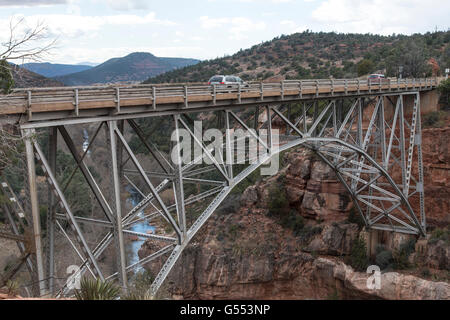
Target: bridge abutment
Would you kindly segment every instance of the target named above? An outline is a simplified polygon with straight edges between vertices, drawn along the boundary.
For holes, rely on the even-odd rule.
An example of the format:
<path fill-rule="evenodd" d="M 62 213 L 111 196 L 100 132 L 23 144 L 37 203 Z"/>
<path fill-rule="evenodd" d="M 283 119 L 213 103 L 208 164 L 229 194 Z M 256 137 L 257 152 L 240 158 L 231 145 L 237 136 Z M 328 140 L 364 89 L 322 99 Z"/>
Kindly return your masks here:
<path fill-rule="evenodd" d="M 412 240 L 417 239 L 417 236 L 415 235 L 393 232 L 394 231 L 387 231 L 370 229 L 362 232 L 362 238 L 365 242 L 367 251 L 366 252 L 368 257 L 374 260 L 377 254 L 377 247 L 382 246 L 387 250 L 394 252 L 400 250 L 402 245 Z"/>

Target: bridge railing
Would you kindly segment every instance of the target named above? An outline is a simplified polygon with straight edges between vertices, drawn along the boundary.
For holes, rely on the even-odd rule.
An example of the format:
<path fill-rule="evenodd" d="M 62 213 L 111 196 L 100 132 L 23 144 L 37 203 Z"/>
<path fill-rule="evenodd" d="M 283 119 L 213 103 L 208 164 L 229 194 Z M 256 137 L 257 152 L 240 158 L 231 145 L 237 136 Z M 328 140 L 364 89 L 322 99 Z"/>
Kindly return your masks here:
<path fill-rule="evenodd" d="M 308 93 L 319 93 L 325 91 L 333 93 L 337 91 L 347 93 L 347 91 L 375 92 L 385 90 L 432 89 L 438 85 L 438 78 L 420 78 L 416 79 L 384 79 L 380 80 L 354 79 L 323 79 L 289 80 L 278 82 L 250 82 L 245 85 L 236 84 L 228 85 L 181 85 L 177 84 L 169 85 L 146 85 L 71 87 L 16 89 L 9 95 L 0 95 L 0 115 L 2 112 L 2 107 L 6 106 L 10 108 L 16 106 L 29 107 L 36 104 L 51 111 L 52 105 L 63 104 L 72 105 L 78 108 L 80 104 L 84 103 L 84 109 L 91 102 L 97 103 L 93 108 L 102 107 L 102 101 L 108 108 L 113 103 L 126 105 L 126 100 L 136 100 L 142 104 L 152 104 L 156 109 L 156 104 L 165 103 L 163 98 L 178 98 L 182 101 L 195 100 L 195 96 L 210 96 L 215 101 L 217 95 L 232 94 L 240 99 L 242 94 L 247 94 L 246 97 L 262 97 L 269 92 L 279 96 Z"/>

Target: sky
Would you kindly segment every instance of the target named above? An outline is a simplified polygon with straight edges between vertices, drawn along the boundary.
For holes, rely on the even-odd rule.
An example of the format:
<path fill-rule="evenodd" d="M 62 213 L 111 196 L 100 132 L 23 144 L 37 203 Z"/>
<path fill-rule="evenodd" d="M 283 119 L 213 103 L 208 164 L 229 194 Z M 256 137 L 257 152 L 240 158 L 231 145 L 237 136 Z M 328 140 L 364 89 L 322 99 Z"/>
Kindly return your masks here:
<path fill-rule="evenodd" d="M 12 18 L 14 22 L 23 17 L 25 22 L 20 31 L 41 21 L 48 26 L 47 35 L 51 38 L 57 38 L 57 46 L 45 60 L 54 63 L 74 64 L 83 62 L 100 63 L 114 57 L 121 57 L 133 52 L 149 52 L 160 57 L 175 57 L 194 58 L 204 60 L 228 55 L 284 34 L 290 34 L 307 30 L 318 31 L 331 31 L 349 33 L 369 33 L 385 35 L 423 33 L 436 30 L 449 30 L 450 0 L 256 0 L 191 0 L 187 1 L 171 0 L 0 0 L 0 42 L 3 43 L 9 35 L 8 27 Z"/>

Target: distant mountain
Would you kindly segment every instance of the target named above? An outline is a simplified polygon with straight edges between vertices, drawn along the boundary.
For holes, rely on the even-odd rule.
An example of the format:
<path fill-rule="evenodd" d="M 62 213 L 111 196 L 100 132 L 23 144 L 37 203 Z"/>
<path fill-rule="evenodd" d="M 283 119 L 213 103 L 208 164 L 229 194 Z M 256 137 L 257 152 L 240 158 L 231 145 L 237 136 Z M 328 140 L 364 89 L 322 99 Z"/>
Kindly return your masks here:
<path fill-rule="evenodd" d="M 63 76 L 68 74 L 80 72 L 91 69 L 93 66 L 85 65 L 74 65 L 62 64 L 40 63 L 27 63 L 22 65 L 22 67 L 28 70 L 36 73 L 46 77 L 52 77 Z"/>
<path fill-rule="evenodd" d="M 55 77 L 55 79 L 62 82 L 67 85 L 84 85 L 114 83 L 119 83 L 140 82 L 151 77 L 153 77 L 169 71 L 198 63 L 199 60 L 178 58 L 160 58 L 148 53 L 137 52 L 139 53 L 133 53 L 121 58 L 114 58 L 88 70 L 63 76 Z"/>
<path fill-rule="evenodd" d="M 13 72 L 13 78 L 15 83 L 14 87 L 17 88 L 45 87 L 61 87 L 65 85 L 60 82 L 53 79 L 50 79 L 38 74 L 28 70 L 20 67 L 16 65 L 13 65 L 12 74 Z"/>
<path fill-rule="evenodd" d="M 75 64 L 78 65 L 83 65 L 87 66 L 94 67 L 100 64 L 98 63 L 86 62 L 83 62 Z"/>

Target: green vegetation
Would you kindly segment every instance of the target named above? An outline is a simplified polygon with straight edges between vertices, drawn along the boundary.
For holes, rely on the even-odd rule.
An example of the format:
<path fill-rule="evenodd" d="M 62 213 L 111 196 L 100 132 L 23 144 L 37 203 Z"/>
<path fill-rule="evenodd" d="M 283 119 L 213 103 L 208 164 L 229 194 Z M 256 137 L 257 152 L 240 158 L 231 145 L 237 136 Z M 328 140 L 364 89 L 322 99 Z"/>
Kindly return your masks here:
<path fill-rule="evenodd" d="M 380 267 L 381 270 L 383 270 L 390 266 L 391 266 L 393 259 L 392 252 L 388 250 L 385 249 L 383 245 L 379 250 L 377 247 L 377 254 L 375 260 L 376 265 Z"/>
<path fill-rule="evenodd" d="M 386 249 L 384 245 L 379 245 L 376 250 L 376 254 L 375 263 L 383 270 L 387 268 L 391 268 L 397 270 L 402 270 L 407 269 L 411 267 L 409 260 L 410 255 L 415 251 L 415 247 L 416 239 L 412 239 L 401 244 L 398 250 L 391 251 Z"/>
<path fill-rule="evenodd" d="M 269 193 L 268 212 L 268 216 L 276 218 L 281 226 L 285 228 L 293 231 L 294 235 L 298 236 L 302 236 L 304 232 L 309 232 L 309 228 L 305 230 L 305 222 L 302 216 L 300 215 L 294 210 L 290 208 L 287 198 L 286 192 L 283 181 L 284 179 L 282 175 L 279 180 L 271 189 Z"/>
<path fill-rule="evenodd" d="M 128 289 L 128 293 L 124 296 L 120 298 L 123 300 L 151 300 L 154 298 L 150 294 L 149 290 L 154 278 L 146 269 L 136 274 L 132 280 L 132 285 Z"/>
<path fill-rule="evenodd" d="M 301 235 L 304 230 L 305 226 L 304 218 L 298 214 L 294 211 L 290 211 L 292 212 L 288 215 L 282 218 L 280 224 L 285 228 L 291 229 L 294 233 L 297 236 Z"/>
<path fill-rule="evenodd" d="M 8 280 L 6 284 L 6 290 L 8 295 L 11 296 L 17 296 L 19 293 L 20 286 L 18 281 L 16 280 Z"/>
<path fill-rule="evenodd" d="M 314 226 L 308 225 L 303 228 L 304 229 L 299 230 L 296 235 L 299 237 L 302 242 L 307 242 L 313 237 L 318 234 L 320 234 L 323 230 L 323 228 L 319 226 Z"/>
<path fill-rule="evenodd" d="M 79 290 L 75 290 L 75 295 L 78 300 L 115 300 L 119 298 L 120 294 L 120 288 L 110 282 L 103 282 L 99 279 L 96 280 L 88 278 L 83 278 L 81 281 Z"/>
<path fill-rule="evenodd" d="M 441 103 L 444 105 L 444 109 L 446 110 L 450 110 L 450 79 L 448 79 L 444 81 L 439 85 L 438 89 L 441 95 L 440 102 Z"/>
<path fill-rule="evenodd" d="M 411 267 L 411 265 L 408 260 L 410 255 L 415 251 L 415 247 L 416 239 L 411 239 L 411 240 L 404 242 L 406 243 L 401 244 L 399 249 L 394 251 L 393 253 L 394 267 L 396 270 L 400 270 L 407 269 Z"/>
<path fill-rule="evenodd" d="M 80 170 L 77 170 L 74 175 L 64 194 L 69 202 L 74 213 L 78 216 L 87 216 L 92 210 L 91 191 L 85 179 Z M 58 166 L 56 172 L 56 176 L 57 176 L 61 187 L 64 189 L 71 176 L 72 171 L 76 166 L 75 161 L 71 155 L 67 154 L 60 150 L 57 151 L 57 160 Z M 98 174 L 91 168 L 91 171 L 95 178 L 98 178 Z"/>
<path fill-rule="evenodd" d="M 364 220 L 363 219 L 361 215 L 358 211 L 356 207 L 352 207 L 349 212 L 348 219 L 347 217 L 347 222 L 357 224 L 360 230 L 365 226 Z"/>
<path fill-rule="evenodd" d="M 287 198 L 286 191 L 282 184 L 277 184 L 272 187 L 269 193 L 268 214 L 269 216 L 282 217 L 289 214 L 291 212 Z"/>
<path fill-rule="evenodd" d="M 291 209 L 289 205 L 289 201 L 287 200 L 286 191 L 284 187 L 283 179 L 282 176 L 279 182 L 273 186 L 269 194 L 268 212 L 268 216 L 276 218 L 279 224 L 284 228 L 292 230 L 295 236 L 300 238 L 301 242 L 306 242 L 314 236 L 322 232 L 322 228 L 319 226 L 306 225 L 303 217 L 295 210 Z"/>
<path fill-rule="evenodd" d="M 10 64 L 4 59 L 0 59 L 0 92 L 4 94 L 8 94 L 14 86 L 14 82 Z"/>
<path fill-rule="evenodd" d="M 443 127 L 445 124 L 445 120 L 447 116 L 447 113 L 443 111 L 435 111 L 427 114 L 423 116 L 423 118 L 422 123 L 424 128 L 434 128 Z"/>
<path fill-rule="evenodd" d="M 254 170 L 248 177 L 242 181 L 232 190 L 231 194 L 243 194 L 244 191 L 249 187 L 253 185 L 254 185 L 261 180 L 261 170 Z"/>
<path fill-rule="evenodd" d="M 174 125 L 172 117 L 162 117 L 157 119 L 155 118 L 150 118 L 138 119 L 136 122 L 143 132 L 146 141 L 150 141 L 154 144 L 157 145 L 160 150 L 161 151 L 167 154 L 170 152 L 170 134 L 173 130 Z M 132 149 L 135 153 L 149 154 L 148 150 L 142 142 L 137 135 L 133 135 L 133 136 L 129 144 Z"/>
<path fill-rule="evenodd" d="M 448 245 L 450 245 L 450 229 L 447 228 L 445 229 L 436 228 L 432 233 L 429 242 L 432 244 L 436 243 L 439 241 L 443 241 Z"/>
<path fill-rule="evenodd" d="M 431 273 L 429 269 L 427 268 L 423 268 L 421 271 L 421 276 L 424 278 L 429 278 L 431 277 Z"/>
<path fill-rule="evenodd" d="M 359 77 L 365 75 L 372 73 L 375 69 L 375 65 L 374 64 L 371 60 L 367 59 L 365 59 L 358 63 L 357 68 L 357 72 Z"/>
<path fill-rule="evenodd" d="M 342 300 L 338 292 L 337 288 L 334 288 L 333 291 L 328 294 L 327 299 L 328 300 Z"/>
<path fill-rule="evenodd" d="M 353 241 L 350 255 L 347 258 L 347 263 L 351 266 L 357 271 L 361 272 L 366 271 L 367 267 L 368 267 L 369 261 L 367 254 L 367 249 L 365 241 L 362 239 L 357 238 Z"/>

